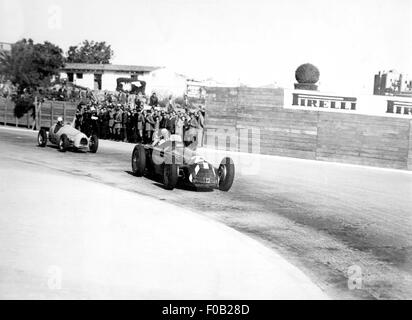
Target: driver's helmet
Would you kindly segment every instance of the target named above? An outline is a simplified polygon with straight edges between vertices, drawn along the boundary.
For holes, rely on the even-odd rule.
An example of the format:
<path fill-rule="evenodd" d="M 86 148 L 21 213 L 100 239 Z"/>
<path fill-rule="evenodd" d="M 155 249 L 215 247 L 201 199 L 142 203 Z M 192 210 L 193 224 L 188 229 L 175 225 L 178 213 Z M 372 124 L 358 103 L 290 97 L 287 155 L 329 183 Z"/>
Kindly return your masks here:
<path fill-rule="evenodd" d="M 63 125 L 63 119 L 60 115 L 57 119 L 57 124 L 62 125 Z"/>
<path fill-rule="evenodd" d="M 163 127 L 160 131 L 160 135 L 162 139 L 163 138 L 165 140 L 169 140 L 170 136 L 170 134 L 168 130 L 164 128 Z"/>

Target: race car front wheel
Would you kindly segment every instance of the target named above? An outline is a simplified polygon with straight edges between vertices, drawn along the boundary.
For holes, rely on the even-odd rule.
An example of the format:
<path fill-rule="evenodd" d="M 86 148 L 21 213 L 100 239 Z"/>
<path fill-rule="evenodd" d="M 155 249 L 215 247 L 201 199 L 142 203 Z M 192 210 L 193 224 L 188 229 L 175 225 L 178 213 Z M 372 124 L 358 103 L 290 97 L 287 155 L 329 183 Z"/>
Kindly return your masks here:
<path fill-rule="evenodd" d="M 61 152 L 65 152 L 67 149 L 69 145 L 69 143 L 68 138 L 66 134 L 62 134 L 60 137 L 59 142 L 59 146 L 58 144 L 59 149 Z"/>
<path fill-rule="evenodd" d="M 133 174 L 139 177 L 143 175 L 146 165 L 146 155 L 145 150 L 143 145 L 139 144 L 135 146 L 135 147 L 132 154 L 132 159 L 131 161 Z"/>
<path fill-rule="evenodd" d="M 233 183 L 235 173 L 235 169 L 233 160 L 229 157 L 225 157 L 221 162 L 221 163 L 218 169 L 219 183 L 219 190 L 224 191 L 229 191 Z"/>
<path fill-rule="evenodd" d="M 174 164 L 164 164 L 163 180 L 165 188 L 169 190 L 173 190 L 175 187 L 177 183 L 178 179 L 178 175 L 179 169 L 178 165 Z"/>
<path fill-rule="evenodd" d="M 38 145 L 41 147 L 45 147 L 47 144 L 47 134 L 46 130 L 42 129 L 41 129 L 38 134 Z"/>
<path fill-rule="evenodd" d="M 89 144 L 89 151 L 92 153 L 96 153 L 98 148 L 99 142 L 97 135 L 93 135 L 90 137 Z"/>

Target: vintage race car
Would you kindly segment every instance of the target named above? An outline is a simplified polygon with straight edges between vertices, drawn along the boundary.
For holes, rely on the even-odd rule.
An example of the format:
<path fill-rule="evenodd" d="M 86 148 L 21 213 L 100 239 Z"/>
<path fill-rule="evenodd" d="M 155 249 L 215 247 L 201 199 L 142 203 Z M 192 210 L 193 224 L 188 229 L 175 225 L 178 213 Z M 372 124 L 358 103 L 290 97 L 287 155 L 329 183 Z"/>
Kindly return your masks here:
<path fill-rule="evenodd" d="M 55 123 L 50 129 L 48 133 L 45 129 L 40 129 L 38 136 L 38 145 L 44 148 L 47 144 L 47 139 L 53 144 L 58 145 L 60 151 L 64 152 L 69 149 L 88 150 L 92 153 L 96 153 L 98 148 L 98 137 L 95 135 L 88 137 L 83 133 L 76 129 L 72 126 L 68 124 L 59 125 Z"/>
<path fill-rule="evenodd" d="M 171 135 L 170 139 L 166 140 L 161 140 L 157 143 L 153 144 L 137 144 L 134 148 L 131 161 L 133 174 L 137 176 L 142 176 L 146 173 L 162 176 L 165 188 L 170 190 L 174 189 L 179 180 L 184 183 L 198 188 L 217 189 L 224 191 L 229 191 L 233 183 L 235 172 L 234 164 L 232 159 L 228 157 L 223 158 L 218 169 L 201 157 L 196 155 L 196 150 L 190 147 L 185 147 L 179 135 Z"/>

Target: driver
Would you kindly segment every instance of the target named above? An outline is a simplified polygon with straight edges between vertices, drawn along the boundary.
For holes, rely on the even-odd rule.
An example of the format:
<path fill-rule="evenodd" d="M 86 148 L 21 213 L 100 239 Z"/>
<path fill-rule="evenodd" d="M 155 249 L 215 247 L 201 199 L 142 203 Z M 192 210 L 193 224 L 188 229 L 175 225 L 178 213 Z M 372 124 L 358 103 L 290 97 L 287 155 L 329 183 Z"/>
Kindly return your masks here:
<path fill-rule="evenodd" d="M 56 124 L 54 132 L 57 133 L 60 129 L 61 128 L 64 126 L 63 119 L 60 115 L 57 119 L 57 124 Z"/>
<path fill-rule="evenodd" d="M 170 138 L 170 134 L 168 130 L 164 128 L 160 130 L 160 134 L 158 138 L 155 138 L 152 144 L 152 146 L 154 146 L 158 144 L 160 144 L 164 142 L 169 140 Z"/>

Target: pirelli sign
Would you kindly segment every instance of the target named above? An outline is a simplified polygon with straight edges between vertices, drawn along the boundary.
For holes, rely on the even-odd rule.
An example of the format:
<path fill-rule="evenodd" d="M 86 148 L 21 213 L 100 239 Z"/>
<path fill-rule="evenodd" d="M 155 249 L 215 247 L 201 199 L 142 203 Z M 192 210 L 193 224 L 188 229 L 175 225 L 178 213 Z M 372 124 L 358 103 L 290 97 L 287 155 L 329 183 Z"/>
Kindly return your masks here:
<path fill-rule="evenodd" d="M 299 107 L 304 107 L 310 109 L 316 108 L 323 109 L 350 110 L 355 111 L 357 106 L 357 98 L 355 97 L 332 96 L 326 95 L 316 94 L 298 93 L 292 93 L 293 97 L 292 106 Z"/>

